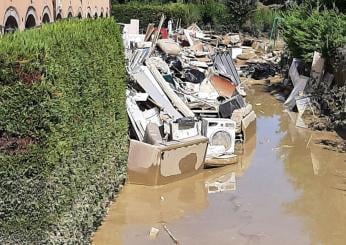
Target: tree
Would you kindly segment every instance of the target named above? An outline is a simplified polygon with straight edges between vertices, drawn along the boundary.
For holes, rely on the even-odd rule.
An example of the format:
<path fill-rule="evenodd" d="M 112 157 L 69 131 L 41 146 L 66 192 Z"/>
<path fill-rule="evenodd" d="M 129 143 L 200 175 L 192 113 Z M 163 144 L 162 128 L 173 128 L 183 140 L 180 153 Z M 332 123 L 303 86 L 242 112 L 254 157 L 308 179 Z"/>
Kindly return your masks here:
<path fill-rule="evenodd" d="M 257 0 L 225 0 L 225 5 L 227 6 L 232 19 L 236 21 L 236 23 L 234 23 L 236 29 L 239 29 L 241 25 L 245 22 L 251 12 L 256 9 L 257 4 Z"/>

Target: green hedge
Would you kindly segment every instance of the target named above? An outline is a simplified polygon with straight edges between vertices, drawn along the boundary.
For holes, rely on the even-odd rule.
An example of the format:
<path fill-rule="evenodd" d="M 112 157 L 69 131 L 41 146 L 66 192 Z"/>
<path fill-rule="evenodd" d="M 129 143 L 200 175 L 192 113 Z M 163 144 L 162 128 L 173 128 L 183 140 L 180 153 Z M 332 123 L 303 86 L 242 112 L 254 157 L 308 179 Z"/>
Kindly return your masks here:
<path fill-rule="evenodd" d="M 186 26 L 193 23 L 197 23 L 202 26 L 210 25 L 215 29 L 222 29 L 226 27 L 230 27 L 231 20 L 228 13 L 226 6 L 220 3 L 194 4 L 172 3 L 165 4 L 153 3 L 145 3 L 132 2 L 125 4 L 113 4 L 112 8 L 112 12 L 117 21 L 121 23 L 129 23 L 131 19 L 139 19 L 141 29 L 145 31 L 148 24 L 153 22 L 157 25 L 162 14 L 166 14 L 167 19 L 172 18 L 176 21 L 180 18 L 182 22 L 182 26 Z"/>
<path fill-rule="evenodd" d="M 316 9 L 312 10 L 307 7 L 299 6 L 284 13 L 281 25 L 281 31 L 289 49 L 294 57 L 301 57 L 308 61 L 312 61 L 314 51 L 318 51 L 322 53 L 325 58 L 333 57 L 335 54 L 335 49 L 344 46 L 346 43 L 346 15 L 332 10 L 327 10 L 319 11 Z"/>
<path fill-rule="evenodd" d="M 126 76 L 124 65 L 122 42 L 118 26 L 113 19 L 98 19 L 100 20 L 64 21 L 37 29 L 6 36 L 0 39 L 0 244 L 41 244 L 52 243 L 67 244 L 86 243 L 90 241 L 90 235 L 100 223 L 105 213 L 107 203 L 114 195 L 125 178 L 128 139 L 127 134 L 127 119 L 125 101 Z"/>

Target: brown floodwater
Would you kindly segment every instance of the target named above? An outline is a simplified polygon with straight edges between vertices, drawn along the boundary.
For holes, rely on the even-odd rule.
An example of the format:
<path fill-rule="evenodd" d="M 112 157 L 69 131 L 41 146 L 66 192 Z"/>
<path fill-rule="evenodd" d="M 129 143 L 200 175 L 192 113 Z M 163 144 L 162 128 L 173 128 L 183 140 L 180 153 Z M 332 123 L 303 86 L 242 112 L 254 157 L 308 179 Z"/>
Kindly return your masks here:
<path fill-rule="evenodd" d="M 261 87 L 256 87 L 256 90 L 250 90 L 248 96 L 257 114 L 257 136 L 244 146 L 244 154 L 238 163 L 222 168 L 206 169 L 199 175 L 164 186 L 152 187 L 133 185 L 126 185 L 116 201 L 111 205 L 108 216 L 93 238 L 93 243 L 97 245 L 108 244 L 175 244 L 161 225 L 165 224 L 180 244 L 267 244 L 346 244 L 346 155 L 325 149 L 321 146 L 314 144 L 315 139 L 323 137 L 334 138 L 333 134 L 324 134 L 294 127 L 296 114 L 285 112 L 281 103 L 267 93 L 261 92 Z M 236 181 L 220 192 L 213 192 L 209 185 L 233 175 Z M 149 233 L 152 227 L 160 229 L 157 238 L 151 241 Z"/>

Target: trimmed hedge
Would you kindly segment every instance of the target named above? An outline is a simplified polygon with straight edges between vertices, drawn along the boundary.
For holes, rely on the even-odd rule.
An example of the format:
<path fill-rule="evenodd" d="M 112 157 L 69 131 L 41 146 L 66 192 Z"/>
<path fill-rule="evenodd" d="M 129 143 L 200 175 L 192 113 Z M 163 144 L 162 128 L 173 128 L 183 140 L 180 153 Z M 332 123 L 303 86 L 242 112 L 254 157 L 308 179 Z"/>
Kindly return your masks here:
<path fill-rule="evenodd" d="M 0 243 L 4 244 L 89 243 L 91 235 L 105 214 L 106 206 L 125 179 L 128 140 L 127 131 L 127 119 L 125 103 L 126 75 L 124 64 L 122 41 L 118 25 L 111 18 L 98 20 L 66 21 L 44 26 L 40 29 L 27 31 L 6 36 L 0 39 Z"/>
<path fill-rule="evenodd" d="M 155 3 L 146 3 L 131 2 L 124 4 L 113 4 L 112 9 L 112 13 L 118 22 L 123 23 L 129 23 L 131 19 L 140 19 L 140 28 L 145 31 L 148 24 L 153 22 L 157 25 L 162 14 L 166 15 L 167 19 L 171 18 L 177 21 L 180 17 L 182 26 L 186 26 L 193 23 L 197 23 L 202 26 L 211 25 L 213 29 L 219 30 L 226 27 L 230 28 L 231 19 L 228 13 L 227 7 L 223 4 L 215 2 L 204 4 L 194 4 L 172 3 L 165 4 Z"/>

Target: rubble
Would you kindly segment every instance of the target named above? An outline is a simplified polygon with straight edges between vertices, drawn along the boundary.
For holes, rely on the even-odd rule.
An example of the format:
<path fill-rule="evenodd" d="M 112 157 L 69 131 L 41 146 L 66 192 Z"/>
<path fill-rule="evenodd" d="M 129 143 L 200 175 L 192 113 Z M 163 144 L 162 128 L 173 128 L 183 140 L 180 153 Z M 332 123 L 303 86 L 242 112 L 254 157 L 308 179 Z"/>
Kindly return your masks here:
<path fill-rule="evenodd" d="M 242 53 L 240 34 L 230 33 L 224 36 L 218 36 L 208 32 L 204 32 L 195 24 L 185 29 L 176 27 L 175 31 L 170 31 L 170 38 L 159 34 L 164 21 L 163 15 L 157 30 L 151 23 L 147 29 L 147 33 L 142 35 L 125 25 L 123 38 L 126 50 L 127 70 L 132 81 L 129 85 L 127 95 L 127 101 L 128 113 L 134 133 L 133 138 L 139 141 L 132 140 L 130 145 L 129 172 L 144 171 L 141 166 L 136 166 L 136 160 L 140 158 L 143 164 L 146 160 L 138 155 L 143 154 L 148 156 L 146 169 L 154 165 L 162 165 L 164 160 L 159 158 L 151 159 L 150 152 L 164 152 L 166 147 L 178 149 L 183 145 L 191 148 L 189 154 L 196 153 L 194 147 L 197 142 L 187 143 L 193 139 L 198 138 L 201 143 L 206 136 L 210 142 L 206 152 L 199 152 L 197 159 L 204 163 L 219 159 L 235 158 L 234 150 L 236 142 L 241 143 L 245 141 L 244 133 L 250 125 L 255 124 L 256 115 L 252 109 L 252 105 L 246 101 L 246 94 L 237 69 L 233 60 L 233 50 L 237 55 Z M 175 160 L 179 165 L 179 159 L 186 157 L 178 153 L 171 160 Z M 182 167 L 178 165 L 174 171 L 178 176 Z M 199 168 L 190 165 L 190 170 Z M 131 26 L 138 21 L 131 21 Z M 141 148 L 146 149 L 145 153 Z"/>
<path fill-rule="evenodd" d="M 151 227 L 149 234 L 150 239 L 152 240 L 156 239 L 158 235 L 160 230 L 154 227 Z"/>
<path fill-rule="evenodd" d="M 224 192 L 235 191 L 236 189 L 236 177 L 235 172 L 231 172 L 227 174 L 216 178 L 206 182 L 205 184 L 207 189 L 208 189 L 208 193 L 215 193 Z"/>
<path fill-rule="evenodd" d="M 168 228 L 166 224 L 162 224 L 162 226 L 172 240 L 174 244 L 179 244 L 179 242 L 175 237 L 173 234 Z"/>
<path fill-rule="evenodd" d="M 318 130 L 336 130 L 341 132 L 341 137 L 346 127 L 346 121 L 345 117 L 346 111 L 345 107 L 346 103 L 345 94 L 346 87 L 345 84 L 340 84 L 337 79 L 338 73 L 333 74 L 329 73 L 326 67 L 326 61 L 319 52 L 314 52 L 311 68 L 307 68 L 303 61 L 300 59 L 294 58 L 291 64 L 288 75 L 290 79 L 285 79 L 283 84 L 281 86 L 284 88 L 289 88 L 289 83 L 293 84 L 293 88 L 283 104 L 291 111 L 298 110 L 298 115 L 296 121 L 296 126 L 302 128 L 312 128 Z M 310 70 L 310 74 L 306 76 L 308 72 Z"/>

